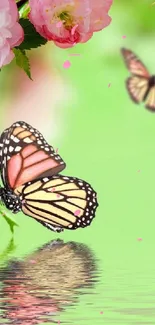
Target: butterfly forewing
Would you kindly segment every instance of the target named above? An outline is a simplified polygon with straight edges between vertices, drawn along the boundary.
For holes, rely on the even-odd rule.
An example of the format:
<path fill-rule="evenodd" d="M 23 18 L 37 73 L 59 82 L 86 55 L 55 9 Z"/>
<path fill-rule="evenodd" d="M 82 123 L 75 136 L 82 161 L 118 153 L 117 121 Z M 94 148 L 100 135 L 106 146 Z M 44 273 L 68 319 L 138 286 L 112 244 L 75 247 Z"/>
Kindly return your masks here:
<path fill-rule="evenodd" d="M 27 182 L 42 177 L 55 175 L 61 171 L 65 168 L 65 163 L 58 154 L 54 151 L 53 147 L 48 144 L 43 137 L 40 132 L 28 124 L 24 122 L 20 121 L 15 123 L 9 128 L 4 131 L 1 136 L 0 143 L 3 147 L 2 146 L 1 167 L 1 174 L 3 182 L 6 187 L 10 189 L 14 189 Z"/>
<path fill-rule="evenodd" d="M 59 175 L 57 176 L 49 177 L 45 178 L 35 181 L 30 182 L 16 189 L 15 192 L 17 195 L 21 196 L 23 204 L 22 211 L 27 215 L 34 218 L 45 226 L 49 228 L 52 226 L 59 229 L 62 228 L 75 229 L 79 227 L 85 227 L 91 224 L 92 219 L 95 217 L 95 212 L 98 205 L 96 195 L 96 193 L 89 184 L 84 181 L 77 178 Z"/>
<path fill-rule="evenodd" d="M 1 177 L 4 185 L 5 183 L 5 179 L 6 175 L 5 174 L 5 170 L 7 162 L 7 161 L 6 157 L 7 158 L 5 154 L 5 146 L 8 142 L 7 138 L 8 136 L 8 130 L 10 129 L 5 129 L 1 135 L 0 138 L 0 169 Z"/>
<path fill-rule="evenodd" d="M 122 47 L 121 52 L 122 54 L 126 65 L 127 67 L 131 73 L 140 77 L 141 75 L 144 78 L 149 78 L 150 76 L 150 75 L 146 67 L 145 66 L 137 56 L 131 51 L 127 49 L 123 48 Z"/>

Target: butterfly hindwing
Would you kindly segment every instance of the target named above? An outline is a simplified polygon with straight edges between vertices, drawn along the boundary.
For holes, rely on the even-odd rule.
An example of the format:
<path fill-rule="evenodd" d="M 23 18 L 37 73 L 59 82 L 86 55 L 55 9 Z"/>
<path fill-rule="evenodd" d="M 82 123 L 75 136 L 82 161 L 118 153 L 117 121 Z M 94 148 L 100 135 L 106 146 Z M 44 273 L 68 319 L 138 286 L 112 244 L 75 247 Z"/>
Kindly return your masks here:
<path fill-rule="evenodd" d="M 148 86 L 148 80 L 144 78 L 140 78 L 136 76 L 134 76 L 129 78 L 128 77 L 126 84 L 130 97 L 135 101 L 133 102 L 139 103 L 144 100 L 145 96 L 147 92 Z"/>
<path fill-rule="evenodd" d="M 29 181 L 42 177 L 55 175 L 61 171 L 65 168 L 65 163 L 58 154 L 54 151 L 53 147 L 48 144 L 43 137 L 39 131 L 32 127 L 28 124 L 24 122 L 20 121 L 15 123 L 9 128 L 4 131 L 1 136 L 0 141 L 0 145 L 2 146 L 1 157 L 1 175 L 4 185 L 9 189 L 13 189 Z"/>
<path fill-rule="evenodd" d="M 15 190 L 15 194 L 21 197 L 23 205 L 21 210 L 27 215 L 34 218 L 48 228 L 54 228 L 58 231 L 60 231 L 64 228 L 71 229 L 75 229 L 79 227 L 85 227 L 91 224 L 92 219 L 95 217 L 95 212 L 98 205 L 96 195 L 96 193 L 89 184 L 84 181 L 77 178 L 58 175 L 57 176 L 49 177 L 34 181 L 28 183 L 19 187 Z"/>
<path fill-rule="evenodd" d="M 155 112 L 155 86 L 153 86 L 148 93 L 147 97 L 146 95 L 145 107 L 150 110 L 150 111 Z"/>

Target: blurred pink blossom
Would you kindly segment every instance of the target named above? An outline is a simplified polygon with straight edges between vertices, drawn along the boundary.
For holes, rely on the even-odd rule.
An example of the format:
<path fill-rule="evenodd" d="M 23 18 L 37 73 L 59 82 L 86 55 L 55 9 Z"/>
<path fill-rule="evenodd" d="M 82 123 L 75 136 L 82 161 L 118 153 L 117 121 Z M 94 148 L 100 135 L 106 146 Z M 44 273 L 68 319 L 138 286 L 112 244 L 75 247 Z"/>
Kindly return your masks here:
<path fill-rule="evenodd" d="M 113 0 L 47 0 L 29 0 L 29 2 L 31 9 L 29 17 L 36 29 L 42 36 L 48 40 L 53 40 L 56 45 L 62 48 L 68 48 L 73 46 L 78 43 L 83 43 L 88 41 L 92 37 L 93 33 L 99 31 L 103 29 L 110 24 L 111 20 L 112 19 L 108 16 L 108 12 L 112 4 Z M 62 22 L 62 25 L 59 24 Z"/>
<path fill-rule="evenodd" d="M 14 57 L 14 54 L 12 50 L 15 46 L 20 45 L 24 38 L 24 33 L 22 28 L 18 22 L 19 17 L 18 16 L 18 12 L 15 0 L 0 0 L 0 68 L 5 65 L 10 63 Z"/>

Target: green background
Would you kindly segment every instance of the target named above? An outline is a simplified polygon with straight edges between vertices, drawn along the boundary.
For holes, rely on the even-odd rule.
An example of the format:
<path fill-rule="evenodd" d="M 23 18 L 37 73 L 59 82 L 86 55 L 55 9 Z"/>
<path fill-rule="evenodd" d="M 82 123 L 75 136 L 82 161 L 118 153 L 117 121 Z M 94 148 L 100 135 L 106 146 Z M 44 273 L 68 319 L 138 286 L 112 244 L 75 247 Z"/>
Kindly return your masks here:
<path fill-rule="evenodd" d="M 16 248 L 12 255 L 18 257 L 23 257 L 44 243 L 59 237 L 66 242 L 71 241 L 83 243 L 93 250 L 98 261 L 98 282 L 92 292 L 79 296 L 76 306 L 68 307 L 66 311 L 61 313 L 58 318 L 68 324 L 87 325 L 92 319 L 94 324 L 155 324 L 155 318 L 154 302 L 155 296 L 155 256 L 154 252 L 155 242 L 155 115 L 146 110 L 143 105 L 136 105 L 129 99 L 125 86 L 125 80 L 129 74 L 120 55 L 120 47 L 127 47 L 139 55 L 152 74 L 155 72 L 155 5 L 151 6 L 152 0 L 115 1 L 110 13 L 112 20 L 111 25 L 101 32 L 95 34 L 89 42 L 69 50 L 62 50 L 48 44 L 46 51 L 41 50 L 40 54 L 48 58 L 48 63 L 54 64 L 61 77 L 74 88 L 75 95 L 73 101 L 69 100 L 63 116 L 63 134 L 53 141 L 57 142 L 54 144 L 49 136 L 48 142 L 60 148 L 59 152 L 67 164 L 66 170 L 62 173 L 71 176 L 76 176 L 90 182 L 98 194 L 99 205 L 95 218 L 90 227 L 73 231 L 66 231 L 58 236 L 26 216 L 19 214 L 14 216 L 20 226 L 15 230 L 14 240 Z M 1 131 L 6 126 L 7 116 L 6 105 L 7 101 L 11 101 L 14 95 L 11 82 L 9 80 L 9 73 L 13 81 L 13 75 L 16 68 L 13 64 L 1 72 L 0 80 L 1 114 Z M 0 222 L 0 248 L 1 252 L 5 249 L 11 237 L 7 223 L 1 217 Z M 72 62 L 70 69 L 63 69 L 63 62 L 68 59 Z M 80 56 L 69 57 L 69 53 L 80 53 Z M 25 121 L 27 121 L 27 116 L 25 111 Z M 35 51 L 34 56 L 40 53 Z M 110 82 L 112 87 L 107 87 Z M 38 111 L 44 108 L 38 107 Z M 48 115 L 47 122 L 50 123 Z M 121 37 L 126 34 L 126 38 Z M 143 238 L 139 242 L 138 238 Z"/>

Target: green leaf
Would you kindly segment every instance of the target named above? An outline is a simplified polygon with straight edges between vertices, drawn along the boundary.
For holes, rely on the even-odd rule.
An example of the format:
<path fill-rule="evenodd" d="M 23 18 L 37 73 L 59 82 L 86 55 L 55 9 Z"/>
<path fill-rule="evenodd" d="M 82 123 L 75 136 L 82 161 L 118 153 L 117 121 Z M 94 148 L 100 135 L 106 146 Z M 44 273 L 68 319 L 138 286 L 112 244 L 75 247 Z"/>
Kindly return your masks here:
<path fill-rule="evenodd" d="M 36 30 L 29 20 L 21 18 L 19 21 L 20 24 L 24 30 L 24 41 L 18 47 L 19 49 L 24 50 L 29 50 L 33 48 L 37 48 L 42 45 L 45 45 L 47 42 L 47 40 L 40 35 Z"/>
<path fill-rule="evenodd" d="M 28 58 L 26 55 L 25 51 L 20 49 L 14 48 L 13 51 L 15 55 L 17 65 L 25 71 L 25 72 L 32 81 L 30 70 L 30 66 Z"/>
<path fill-rule="evenodd" d="M 1 214 L 8 224 L 12 233 L 14 232 L 14 226 L 19 226 L 13 218 L 13 217 L 8 216 L 2 209 L 0 212 Z"/>
<path fill-rule="evenodd" d="M 10 243 L 9 241 L 8 245 L 5 249 L 0 255 L 0 261 L 3 262 L 3 265 L 5 261 L 7 261 L 10 254 L 14 253 L 15 249 L 16 249 L 16 245 L 14 244 L 14 240 L 13 236 L 10 240 Z"/>
<path fill-rule="evenodd" d="M 21 7 L 19 7 L 18 11 L 19 9 L 19 14 L 20 18 L 28 19 L 27 18 L 30 12 L 30 7 L 28 2 L 24 3 Z"/>

